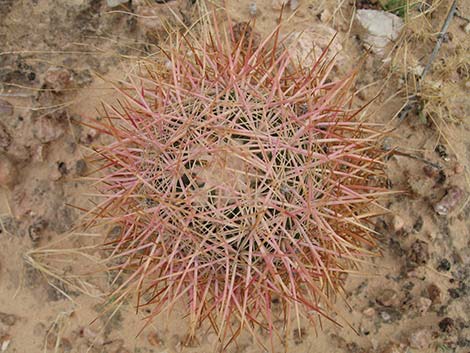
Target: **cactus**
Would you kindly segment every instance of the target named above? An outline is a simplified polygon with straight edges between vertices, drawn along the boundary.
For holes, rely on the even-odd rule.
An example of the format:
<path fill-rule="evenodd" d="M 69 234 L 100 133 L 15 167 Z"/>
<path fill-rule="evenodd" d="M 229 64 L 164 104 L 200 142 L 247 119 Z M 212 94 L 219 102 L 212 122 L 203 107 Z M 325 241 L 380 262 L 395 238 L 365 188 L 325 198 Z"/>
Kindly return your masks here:
<path fill-rule="evenodd" d="M 381 210 L 376 199 L 388 193 L 383 187 L 383 152 L 376 146 L 383 133 L 380 126 L 359 120 L 362 109 L 352 106 L 354 73 L 343 79 L 330 81 L 333 64 L 324 53 L 311 68 L 303 68 L 279 36 L 279 27 L 261 41 L 249 27 L 214 21 L 209 34 L 196 41 L 181 35 L 171 49 L 166 50 L 166 68 L 147 62 L 137 74 L 129 75 L 127 82 L 117 89 L 119 103 L 107 108 L 103 119 L 93 124 L 101 133 L 109 135 L 109 144 L 95 147 L 100 173 L 95 176 L 102 198 L 92 211 L 94 223 L 120 225 L 119 236 L 106 238 L 105 245 L 110 252 L 110 267 L 121 281 L 112 296 L 116 303 L 137 292 L 137 307 L 150 307 L 149 321 L 163 311 L 172 310 L 177 302 L 184 302 L 192 336 L 204 321 L 210 323 L 223 344 L 230 342 L 244 329 L 258 337 L 259 326 L 272 337 L 275 331 L 274 321 L 279 318 L 285 321 L 305 317 L 314 324 L 321 318 L 331 319 L 332 299 L 341 288 L 345 275 L 378 251 L 370 221 Z"/>

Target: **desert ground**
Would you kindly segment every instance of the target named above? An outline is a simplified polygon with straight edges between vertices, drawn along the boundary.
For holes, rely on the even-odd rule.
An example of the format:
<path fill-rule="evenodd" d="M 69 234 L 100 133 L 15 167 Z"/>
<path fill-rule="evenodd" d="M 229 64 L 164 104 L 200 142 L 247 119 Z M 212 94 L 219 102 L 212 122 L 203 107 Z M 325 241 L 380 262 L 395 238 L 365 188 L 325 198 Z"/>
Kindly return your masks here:
<path fill-rule="evenodd" d="M 159 58 L 159 49 L 171 33 L 192 25 L 197 17 L 195 9 L 198 0 L 142 1 L 68 0 L 0 0 L 0 352 L 14 353 L 65 352 L 116 353 L 213 352 L 216 336 L 209 330 L 201 330 L 196 340 L 186 341 L 187 329 L 180 311 L 158 318 L 141 332 L 144 312 L 136 313 L 131 300 L 110 311 L 103 311 L 105 296 L 111 285 L 106 273 L 93 267 L 101 253 L 81 252 L 89 243 L 100 243 L 101 233 L 80 233 L 77 228 L 93 192 L 85 177 L 90 169 L 87 158 L 93 146 L 103 142 L 101 135 L 79 122 L 99 116 L 103 102 L 114 103 L 113 83 L 125 79 L 126 73 L 139 58 Z M 470 124 L 470 1 L 459 0 L 455 9 L 450 0 L 290 0 L 284 5 L 282 33 L 305 32 L 305 39 L 297 49 L 305 54 L 312 42 L 323 51 L 336 32 L 333 48 L 338 54 L 334 74 L 340 76 L 359 66 L 355 87 L 358 105 L 373 101 L 367 108 L 368 120 L 382 124 L 389 131 L 383 143 L 384 152 L 394 150 L 385 161 L 389 189 L 403 191 L 383 201 L 390 212 L 374 220 L 382 255 L 346 279 L 344 297 L 336 299 L 337 315 L 344 319 L 342 327 L 327 322 L 321 327 L 306 326 L 287 333 L 283 346 L 275 347 L 280 352 L 342 352 L 355 353 L 470 352 Z M 255 20 L 254 30 L 263 36 L 277 26 L 282 0 L 225 0 L 225 6 L 231 19 L 236 22 Z M 393 15 L 397 25 L 393 34 L 376 32 L 359 20 L 362 9 Z M 263 351 L 247 336 L 243 336 L 226 351 L 254 353 Z M 451 16 L 444 34 L 439 34 L 450 12 Z M 442 42 L 434 59 L 432 54 L 437 42 Z"/>

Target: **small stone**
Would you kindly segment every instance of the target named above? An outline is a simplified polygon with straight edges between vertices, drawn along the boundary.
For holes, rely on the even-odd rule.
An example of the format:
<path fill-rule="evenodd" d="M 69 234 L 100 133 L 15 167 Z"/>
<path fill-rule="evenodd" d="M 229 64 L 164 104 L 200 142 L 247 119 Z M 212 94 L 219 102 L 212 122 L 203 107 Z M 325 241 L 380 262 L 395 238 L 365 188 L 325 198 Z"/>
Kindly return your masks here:
<path fill-rule="evenodd" d="M 381 305 L 387 307 L 393 307 L 398 305 L 399 304 L 399 300 L 397 292 L 392 289 L 383 289 L 376 298 L 376 302 Z"/>
<path fill-rule="evenodd" d="M 88 168 L 85 160 L 83 159 L 79 159 L 81 160 L 77 160 L 75 164 L 75 170 L 76 174 L 80 176 L 84 176 L 86 173 Z"/>
<path fill-rule="evenodd" d="M 423 165 L 423 171 L 426 176 L 430 178 L 437 178 L 437 177 L 439 174 L 440 169 L 430 165 L 425 165 L 424 167 Z"/>
<path fill-rule="evenodd" d="M 431 332 L 430 330 L 425 328 L 421 328 L 421 329 L 416 330 L 412 333 L 411 334 L 409 338 L 410 347 L 416 349 L 424 349 L 428 348 L 431 342 L 432 338 Z"/>
<path fill-rule="evenodd" d="M 43 232 L 46 228 L 48 224 L 46 220 L 41 218 L 38 218 L 28 229 L 28 234 L 33 243 L 37 243 L 40 239 Z"/>
<path fill-rule="evenodd" d="M 290 7 L 291 11 L 295 11 L 299 6 L 299 0 L 290 0 Z"/>
<path fill-rule="evenodd" d="M 387 322 L 391 320 L 391 315 L 385 311 L 381 311 L 383 312 L 380 312 L 380 315 L 383 320 L 383 321 Z"/>
<path fill-rule="evenodd" d="M 0 151 L 6 152 L 10 146 L 12 142 L 12 139 L 10 134 L 5 126 L 0 121 Z"/>
<path fill-rule="evenodd" d="M 429 250 L 429 246 L 427 242 L 420 240 L 416 240 L 411 246 L 409 253 L 409 257 L 410 261 L 414 263 L 419 265 L 423 265 L 427 263 L 430 257 Z"/>
<path fill-rule="evenodd" d="M 441 332 L 449 334 L 453 332 L 455 328 L 455 324 L 453 319 L 448 317 L 446 317 L 440 321 L 438 325 L 441 331 Z"/>
<path fill-rule="evenodd" d="M 345 66 L 346 60 L 344 53 L 342 51 L 341 39 L 334 36 L 338 33 L 332 28 L 323 24 L 319 24 L 300 32 L 293 32 L 286 37 L 286 42 L 290 55 L 299 61 L 300 65 L 305 68 L 311 68 L 322 55 L 326 49 L 327 50 L 325 60 L 335 60 L 336 67 L 339 68 Z M 332 43 L 333 37 L 335 39 Z"/>
<path fill-rule="evenodd" d="M 9 345 L 11 341 L 11 336 L 7 334 L 0 336 L 0 350 L 1 352 L 5 352 L 8 348 Z"/>
<path fill-rule="evenodd" d="M 9 116 L 13 115 L 14 111 L 12 104 L 5 100 L 1 99 L 0 100 L 0 118 L 4 117 L 5 116 Z"/>
<path fill-rule="evenodd" d="M 392 222 L 392 226 L 394 231 L 397 232 L 401 231 L 404 227 L 404 221 L 400 216 L 396 215 L 393 218 Z"/>
<path fill-rule="evenodd" d="M 249 12 L 250 16 L 251 16 L 255 17 L 258 13 L 257 4 L 255 3 L 250 3 L 248 7 Z"/>
<path fill-rule="evenodd" d="M 431 284 L 427 287 L 428 297 L 432 300 L 433 304 L 440 304 L 442 299 L 441 298 L 442 293 L 440 289 L 437 285 L 433 284 Z"/>
<path fill-rule="evenodd" d="M 332 17 L 332 16 L 331 12 L 327 9 L 324 9 L 319 16 L 321 22 L 324 23 L 328 22 Z"/>
<path fill-rule="evenodd" d="M 57 181 L 61 179 L 63 175 L 60 171 L 56 164 L 50 164 L 50 172 L 48 175 L 50 180 L 53 181 Z"/>
<path fill-rule="evenodd" d="M 60 138 L 65 133 L 64 128 L 53 119 L 45 116 L 37 119 L 37 120 L 33 129 L 34 136 L 42 143 L 48 143 L 56 140 Z"/>
<path fill-rule="evenodd" d="M 370 307 L 368 308 L 367 308 L 363 311 L 363 315 L 369 318 L 373 317 L 374 315 L 375 317 L 376 311 L 374 308 Z"/>
<path fill-rule="evenodd" d="M 450 270 L 451 268 L 451 264 L 448 259 L 445 259 L 445 258 L 441 260 L 437 268 L 438 271 L 442 272 L 446 272 Z"/>
<path fill-rule="evenodd" d="M 88 145 L 92 143 L 99 135 L 99 132 L 95 129 L 88 127 L 83 127 L 83 129 L 81 131 L 79 141 L 81 144 Z"/>
<path fill-rule="evenodd" d="M 421 77 L 424 72 L 424 67 L 422 65 L 418 65 L 414 67 L 411 70 L 411 71 L 415 76 L 420 77 Z"/>
<path fill-rule="evenodd" d="M 0 312 L 0 322 L 8 326 L 14 326 L 18 319 L 16 315 Z"/>
<path fill-rule="evenodd" d="M 434 209 L 436 213 L 443 216 L 449 214 L 457 205 L 464 196 L 464 191 L 457 186 L 453 186 L 448 189 L 445 196 L 436 204 L 434 205 Z"/>
<path fill-rule="evenodd" d="M 424 297 L 419 297 L 421 298 L 418 298 L 415 304 L 415 305 L 417 309 L 420 314 L 424 314 L 428 311 L 432 304 L 432 300 L 428 298 Z"/>
<path fill-rule="evenodd" d="M 107 0 L 107 6 L 113 8 L 111 7 L 116 7 L 129 2 L 129 0 Z"/>
<path fill-rule="evenodd" d="M 10 187 L 14 185 L 17 181 L 17 172 L 16 168 L 12 162 L 5 156 L 0 155 L 0 186 L 9 188 Z"/>
<path fill-rule="evenodd" d="M 44 162 L 44 161 L 46 157 L 46 149 L 44 144 L 37 144 L 37 145 L 32 147 L 32 159 L 37 162 Z"/>
<path fill-rule="evenodd" d="M 52 67 L 47 70 L 45 77 L 45 82 L 52 88 L 56 91 L 60 91 L 69 86 L 72 80 L 72 76 L 70 71 L 64 68 L 58 67 Z"/>
<path fill-rule="evenodd" d="M 363 37 L 363 41 L 378 55 L 383 55 L 387 45 L 398 38 L 404 24 L 403 20 L 399 17 L 391 13 L 383 11 L 367 9 L 361 9 L 357 11 L 356 18 L 361 25 L 367 32 Z"/>
<path fill-rule="evenodd" d="M 153 332 L 148 334 L 147 339 L 150 345 L 154 347 L 161 347 L 163 346 L 163 342 L 159 335 L 157 333 Z"/>
<path fill-rule="evenodd" d="M 460 175 L 461 174 L 465 171 L 465 167 L 460 163 L 456 163 L 454 167 L 454 172 L 456 175 Z M 469 87 L 470 89 L 470 84 Z"/>
<path fill-rule="evenodd" d="M 469 22 L 464 26 L 464 30 L 466 34 L 470 34 L 470 22 Z"/>

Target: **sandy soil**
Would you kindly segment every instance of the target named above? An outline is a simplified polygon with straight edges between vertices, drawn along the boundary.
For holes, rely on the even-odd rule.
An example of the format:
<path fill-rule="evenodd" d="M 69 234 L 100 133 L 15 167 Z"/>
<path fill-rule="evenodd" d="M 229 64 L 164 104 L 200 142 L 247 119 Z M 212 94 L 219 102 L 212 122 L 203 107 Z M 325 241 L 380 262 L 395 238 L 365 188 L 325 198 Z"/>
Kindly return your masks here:
<path fill-rule="evenodd" d="M 112 313 L 103 313 L 103 295 L 111 286 L 106 274 L 90 268 L 90 260 L 72 250 L 94 241 L 94 234 L 70 234 L 82 215 L 80 210 L 69 205 L 86 205 L 91 189 L 81 178 L 87 171 L 86 156 L 91 145 L 100 143 L 100 135 L 76 122 L 98 116 L 102 101 L 114 101 L 110 81 L 121 79 L 136 57 L 152 55 L 165 37 L 162 21 L 148 21 L 131 14 L 141 9 L 155 11 L 176 31 L 180 26 L 166 6 L 135 1 L 132 6 L 110 8 L 101 0 L 2 0 L 0 4 L 0 271 L 0 352 L 103 352 L 110 353 L 141 352 L 211 352 L 215 335 L 203 329 L 197 342 L 185 343 L 185 328 L 179 313 L 158 319 L 140 334 L 142 313 L 136 314 L 130 301 Z M 400 151 L 386 160 L 390 188 L 407 192 L 388 200 L 389 215 L 377 219 L 376 224 L 383 246 L 383 257 L 374 260 L 374 266 L 363 267 L 361 276 L 348 276 L 345 300 L 338 300 L 338 312 L 351 326 L 340 327 L 325 323 L 322 329 L 305 326 L 301 336 L 296 332 L 287 332 L 289 352 L 470 352 L 470 255 L 469 251 L 470 213 L 469 195 L 470 137 L 469 133 L 470 41 L 465 16 L 470 17 L 470 2 L 459 1 L 459 17 L 454 18 L 438 57 L 422 88 L 424 103 L 401 122 L 395 116 L 404 104 L 406 95 L 414 93 L 415 71 L 426 64 L 450 4 L 445 0 L 424 2 L 412 9 L 401 37 L 389 56 L 367 55 L 357 81 L 358 101 L 365 103 L 381 92 L 368 111 L 371 119 L 385 124 L 392 130 L 384 143 L 385 149 L 396 148 Z M 320 24 L 333 28 L 343 49 L 338 74 L 353 68 L 364 53 L 361 28 L 352 19 L 356 7 L 381 8 L 377 1 L 300 0 L 297 12 L 286 10 L 285 32 L 308 30 Z M 256 30 L 264 34 L 274 27 L 280 12 L 271 0 L 257 0 Z M 228 1 L 228 10 L 235 21 L 249 20 L 251 0 Z M 191 1 L 175 0 L 168 4 L 186 23 L 193 21 Z M 229 348 L 229 352 L 261 352 L 248 337 L 241 337 L 239 344 Z M 446 215 L 440 215 L 435 209 L 444 196 L 453 194 L 459 199 Z M 47 249 L 62 249 L 59 256 Z M 50 264 L 54 267 L 39 268 L 40 264 Z"/>

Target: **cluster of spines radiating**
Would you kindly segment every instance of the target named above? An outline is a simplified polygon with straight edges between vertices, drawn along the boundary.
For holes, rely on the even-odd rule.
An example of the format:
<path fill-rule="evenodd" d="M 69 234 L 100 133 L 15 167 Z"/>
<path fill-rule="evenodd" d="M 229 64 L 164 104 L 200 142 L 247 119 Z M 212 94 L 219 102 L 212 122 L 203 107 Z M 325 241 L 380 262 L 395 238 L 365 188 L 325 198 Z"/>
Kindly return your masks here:
<path fill-rule="evenodd" d="M 328 317 L 329 297 L 341 286 L 343 274 L 355 269 L 356 264 L 373 252 L 375 243 L 367 221 L 373 216 L 377 198 L 385 193 L 380 184 L 382 173 L 381 155 L 376 146 L 381 135 L 373 125 L 357 121 L 361 109 L 351 109 L 351 78 L 330 81 L 332 63 L 321 56 L 313 67 L 305 69 L 279 39 L 278 29 L 265 39 L 256 43 L 253 36 L 236 38 L 232 26 L 224 32 L 217 25 L 207 41 L 180 41 L 177 47 L 166 52 L 169 64 L 166 73 L 155 70 L 147 63 L 141 73 L 129 77 L 128 86 L 119 90 L 121 96 L 119 104 L 106 108 L 106 116 L 96 127 L 113 138 L 110 144 L 96 148 L 103 171 L 97 179 L 103 198 L 94 210 L 95 222 L 121 225 L 119 237 L 107 240 L 107 247 L 112 250 L 113 267 L 123 279 L 112 297 L 118 301 L 137 290 L 139 307 L 147 304 L 151 310 L 150 319 L 179 302 L 187 303 L 191 334 L 206 320 L 214 327 L 222 342 L 228 341 L 245 328 L 253 333 L 257 324 L 273 335 L 275 317 L 287 318 L 303 316 L 313 321 L 319 317 Z"/>

